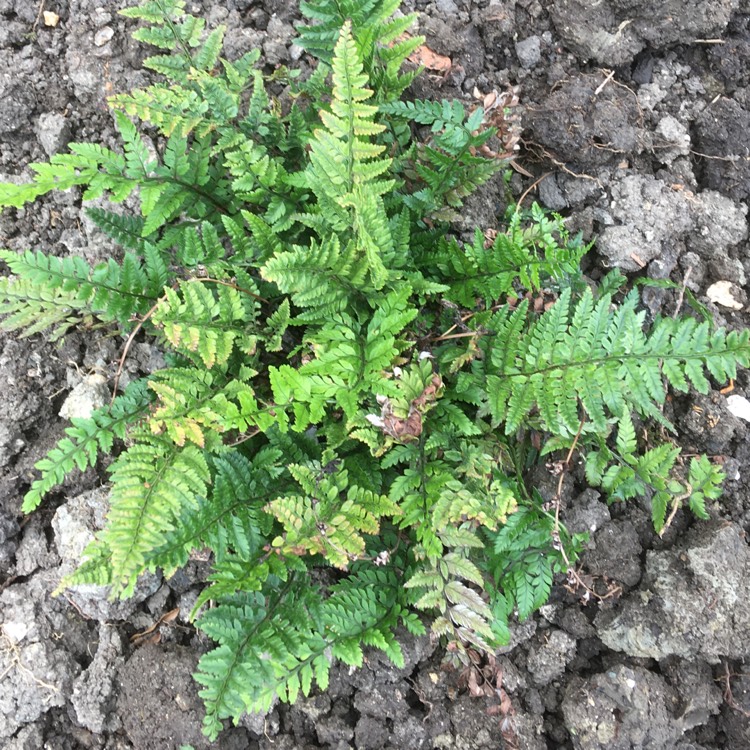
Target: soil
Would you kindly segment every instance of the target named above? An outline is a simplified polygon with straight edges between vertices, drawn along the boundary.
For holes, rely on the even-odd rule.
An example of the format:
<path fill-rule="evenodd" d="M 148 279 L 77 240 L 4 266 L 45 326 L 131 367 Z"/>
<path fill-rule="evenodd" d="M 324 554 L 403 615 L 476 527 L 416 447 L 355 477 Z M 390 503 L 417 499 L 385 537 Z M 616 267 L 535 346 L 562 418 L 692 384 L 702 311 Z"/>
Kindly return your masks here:
<path fill-rule="evenodd" d="M 54 598 L 49 595 L 102 520 L 104 468 L 73 476 L 35 515 L 22 517 L 19 505 L 38 461 L 62 434 L 67 422 L 58 414 L 69 393 L 101 395 L 101 376 L 111 381 L 122 343 L 93 333 L 69 335 L 61 346 L 3 335 L 0 346 L 0 746 L 11 750 L 225 748 L 358 750 L 457 748 L 714 750 L 750 748 L 750 675 L 742 670 L 750 651 L 750 448 L 747 423 L 730 412 L 726 393 L 674 398 L 672 406 L 686 453 L 707 452 L 725 465 L 726 493 L 704 523 L 679 512 L 663 539 L 653 534 L 646 503 L 608 506 L 594 490 L 571 486 L 565 520 L 570 530 L 590 532 L 581 574 L 605 598 L 598 603 L 559 583 L 550 602 L 532 620 L 514 625 L 512 644 L 496 654 L 505 693 L 475 698 L 457 673 L 441 668 L 445 654 L 427 639 L 404 638 L 407 667 L 398 671 L 373 652 L 360 672 L 334 667 L 329 691 L 242 721 L 210 746 L 200 734 L 201 703 L 190 675 L 205 644 L 185 619 L 204 571 L 197 562 L 167 582 L 154 575 L 142 582 L 133 601 L 113 604 L 94 587 Z M 405 10 L 417 10 L 430 49 L 451 59 L 451 70 L 424 77 L 419 85 L 437 96 L 465 100 L 518 85 L 524 131 L 510 190 L 566 215 L 570 227 L 598 240 L 587 270 L 594 276 L 615 265 L 634 275 L 674 279 L 696 294 L 725 326 L 749 327 L 746 290 L 750 264 L 746 207 L 750 198 L 750 1 L 740 0 L 407 0 Z M 142 48 L 129 38 L 132 25 L 101 0 L 0 0 L 0 180 L 22 179 L 30 162 L 43 161 L 72 140 L 116 145 L 105 96 L 145 83 Z M 0 215 L 1 246 L 104 259 L 114 250 L 82 214 L 80 192 L 73 190 Z M 227 54 L 231 59 L 258 45 L 269 68 L 301 58 L 293 42 L 296 5 L 275 0 L 189 0 L 188 10 L 229 27 Z M 500 180 L 473 199 L 462 220 L 465 227 L 496 225 L 505 206 Z M 129 362 L 131 376 L 159 367 L 159 353 L 143 343 Z M 646 300 L 652 313 L 672 314 L 679 302 L 672 292 L 650 290 Z M 749 393 L 750 377 L 741 372 L 732 395 Z M 154 631 L 134 645 L 129 637 L 158 623 Z M 557 481 L 539 472 L 541 488 Z"/>

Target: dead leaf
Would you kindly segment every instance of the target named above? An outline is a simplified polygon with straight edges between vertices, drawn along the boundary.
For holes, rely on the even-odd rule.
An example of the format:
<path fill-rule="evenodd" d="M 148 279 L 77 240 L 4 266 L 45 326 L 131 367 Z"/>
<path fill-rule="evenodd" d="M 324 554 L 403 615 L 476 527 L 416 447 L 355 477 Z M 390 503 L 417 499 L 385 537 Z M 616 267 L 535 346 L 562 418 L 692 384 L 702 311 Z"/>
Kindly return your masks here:
<path fill-rule="evenodd" d="M 452 68 L 452 62 L 449 57 L 438 54 L 425 45 L 420 45 L 408 58 L 409 61 L 415 64 L 423 66 L 429 70 L 442 73 L 446 73 Z"/>
<path fill-rule="evenodd" d="M 535 176 L 530 172 L 517 163 L 515 160 L 511 160 L 510 165 L 515 171 L 522 175 L 531 178 Z"/>
<path fill-rule="evenodd" d="M 483 688 L 479 685 L 478 681 L 477 670 L 470 667 L 468 676 L 467 685 L 469 691 L 472 697 L 481 697 L 484 693 Z"/>
<path fill-rule="evenodd" d="M 422 432 L 422 418 L 420 412 L 415 409 L 411 409 L 406 419 L 401 419 L 397 417 L 392 413 L 383 415 L 383 431 L 394 438 L 416 438 L 420 436 Z"/>
<path fill-rule="evenodd" d="M 161 625 L 173 622 L 177 617 L 179 613 L 179 608 L 175 608 L 164 614 L 153 624 L 144 630 L 134 634 L 130 639 L 131 643 L 135 646 L 142 646 L 148 644 L 154 644 L 159 642 L 161 637 L 157 630 Z"/>

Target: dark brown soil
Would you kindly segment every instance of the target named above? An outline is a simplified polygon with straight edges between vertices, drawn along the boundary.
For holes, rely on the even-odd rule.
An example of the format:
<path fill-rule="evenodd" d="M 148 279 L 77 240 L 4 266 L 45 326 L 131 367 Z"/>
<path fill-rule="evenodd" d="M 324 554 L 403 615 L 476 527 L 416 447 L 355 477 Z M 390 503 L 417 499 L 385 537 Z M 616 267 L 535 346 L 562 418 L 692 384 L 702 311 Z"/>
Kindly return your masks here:
<path fill-rule="evenodd" d="M 750 453 L 747 424 L 728 411 L 727 394 L 676 398 L 671 404 L 686 453 L 705 451 L 725 464 L 726 493 L 705 524 L 679 513 L 663 540 L 653 533 L 646 503 L 609 507 L 595 491 L 572 487 L 565 521 L 572 530 L 591 532 L 581 574 L 608 599 L 600 603 L 585 600 L 560 581 L 549 604 L 530 621 L 514 626 L 512 644 L 496 656 L 507 696 L 472 698 L 458 674 L 442 669 L 444 653 L 427 639 L 405 638 L 406 669 L 398 670 L 374 653 L 360 672 L 335 667 L 329 691 L 242 721 L 211 748 L 400 750 L 454 748 L 719 750 L 750 748 L 750 678 L 742 670 L 750 651 L 750 555 L 745 535 L 750 528 Z M 418 85 L 435 96 L 465 100 L 518 85 L 524 131 L 510 190 L 517 199 L 534 183 L 530 197 L 567 216 L 571 227 L 598 241 L 588 270 L 595 275 L 614 265 L 633 273 L 682 282 L 705 302 L 707 289 L 717 281 L 730 282 L 744 303 L 750 267 L 746 205 L 750 196 L 750 2 L 746 0 L 478 0 L 406 0 L 406 10 L 417 10 L 429 48 L 453 61 L 449 72 L 426 76 Z M 62 345 L 0 336 L 0 746 L 12 750 L 93 748 L 151 750 L 209 747 L 200 733 L 201 705 L 190 674 L 206 645 L 186 621 L 202 572 L 198 563 L 166 582 L 156 575 L 143 582 L 133 603 L 112 605 L 95 590 L 52 599 L 50 594 L 102 517 L 104 468 L 73 476 L 34 516 L 22 518 L 19 505 L 37 462 L 61 436 L 67 423 L 57 414 L 66 396 L 89 372 L 114 375 L 121 342 L 94 333 L 70 335 Z M 142 50 L 128 36 L 133 25 L 114 14 L 117 3 L 98 0 L 0 0 L 0 181 L 24 177 L 29 162 L 42 161 L 72 140 L 115 143 L 105 96 L 143 83 Z M 103 259 L 116 250 L 85 219 L 76 190 L 0 215 L 0 246 Z M 300 57 L 292 45 L 296 5 L 279 0 L 190 0 L 188 10 L 229 26 L 227 53 L 231 58 L 260 45 L 269 68 Z M 505 195 L 499 181 L 474 199 L 462 218 L 462 228 L 497 225 Z M 750 326 L 748 312 L 708 303 L 720 324 Z M 137 375 L 158 366 L 159 353 L 142 344 L 129 365 Z M 672 314 L 678 299 L 669 292 L 652 291 L 647 298 L 652 313 Z M 178 617 L 158 627 L 147 645 L 134 646 L 128 639 L 179 606 Z M 743 371 L 732 394 L 745 396 L 750 380 Z M 56 25 L 45 25 L 44 10 L 60 17 Z M 556 481 L 540 472 L 539 484 Z"/>

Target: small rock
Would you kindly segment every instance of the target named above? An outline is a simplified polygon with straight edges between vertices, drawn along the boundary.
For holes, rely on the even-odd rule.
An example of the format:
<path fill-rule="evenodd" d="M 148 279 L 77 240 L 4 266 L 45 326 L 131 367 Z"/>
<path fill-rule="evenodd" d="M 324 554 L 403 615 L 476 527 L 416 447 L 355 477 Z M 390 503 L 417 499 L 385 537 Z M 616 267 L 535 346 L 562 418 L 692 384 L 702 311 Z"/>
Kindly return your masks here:
<path fill-rule="evenodd" d="M 51 11 L 43 11 L 43 17 L 44 25 L 48 27 L 55 27 L 58 25 L 60 18 L 57 14 Z"/>
<path fill-rule="evenodd" d="M 14 573 L 18 576 L 28 576 L 40 568 L 46 569 L 56 567 L 59 563 L 59 558 L 51 547 L 43 524 L 38 516 L 32 516 L 24 527 L 22 539 L 16 551 L 15 569 Z"/>
<path fill-rule="evenodd" d="M 8 638 L 11 643 L 16 644 L 20 643 L 24 638 L 28 632 L 28 627 L 26 623 L 22 622 L 15 622 L 12 621 L 3 623 L 2 628 L 2 632 L 5 637 Z"/>
<path fill-rule="evenodd" d="M 459 9 L 454 0 L 436 0 L 436 7 L 439 13 L 444 16 L 453 17 L 459 15 Z"/>
<path fill-rule="evenodd" d="M 613 226 L 605 226 L 597 242 L 598 250 L 606 259 L 607 264 L 628 271 L 637 271 L 656 258 L 663 257 L 668 248 L 679 238 L 694 228 L 693 207 L 685 194 L 673 191 L 666 183 L 651 176 L 627 175 L 612 184 L 611 189 L 612 199 L 609 209 L 617 224 Z"/>
<path fill-rule="evenodd" d="M 379 717 L 365 716 L 360 717 L 355 729 L 355 739 L 357 748 L 364 750 L 377 750 L 384 747 L 388 744 L 389 732 L 385 723 Z"/>
<path fill-rule="evenodd" d="M 661 119 L 656 128 L 656 134 L 658 138 L 655 143 L 655 154 L 660 161 L 665 164 L 671 164 L 677 157 L 689 154 L 690 150 L 690 136 L 687 127 L 670 114 Z"/>
<path fill-rule="evenodd" d="M 552 631 L 542 643 L 533 645 L 528 654 L 527 667 L 532 676 L 534 683 L 540 686 L 546 685 L 558 678 L 564 673 L 566 666 L 576 655 L 576 640 L 563 631 L 557 629 Z"/>
<path fill-rule="evenodd" d="M 685 730 L 706 724 L 709 720 L 710 716 L 718 714 L 723 701 L 722 692 L 713 676 L 710 666 L 702 662 L 690 662 L 680 659 L 670 659 L 660 663 L 660 672 L 669 682 L 680 695 L 680 705 L 675 715 Z"/>
<path fill-rule="evenodd" d="M 114 713 L 116 698 L 114 682 L 117 669 L 123 662 L 122 654 L 123 648 L 121 637 L 114 626 L 103 622 L 99 629 L 99 644 L 93 660 L 89 666 L 75 681 L 71 701 L 77 719 L 80 725 L 99 735 L 105 731 L 110 732 L 117 731 L 121 725 L 119 717 Z"/>
<path fill-rule="evenodd" d="M 676 740 L 682 735 L 682 728 L 672 715 L 675 696 L 673 691 L 659 676 L 640 667 L 630 668 L 619 664 L 606 672 L 597 674 L 584 680 L 574 679 L 568 688 L 562 706 L 566 728 L 572 733 L 574 750 L 598 750 L 605 747 L 609 750 L 629 750 L 651 748 L 674 748 Z"/>
<path fill-rule="evenodd" d="M 8 740 L 8 744 L 4 745 L 5 750 L 37 750 L 44 745 L 42 730 L 40 724 L 32 724 L 24 727 L 12 738 Z"/>
<path fill-rule="evenodd" d="M 711 664 L 718 663 L 722 658 L 743 659 L 750 656 L 750 646 L 746 634 L 750 628 L 750 554 L 742 528 L 730 523 L 702 523 L 683 537 L 679 547 L 663 551 L 651 551 L 647 554 L 646 569 L 640 588 L 624 598 L 616 609 L 599 612 L 594 623 L 600 638 L 610 649 L 624 652 L 631 656 L 662 660 L 670 656 L 691 660 L 703 660 Z"/>
<path fill-rule="evenodd" d="M 84 378 L 82 382 L 73 389 L 61 407 L 59 415 L 65 419 L 82 418 L 89 418 L 95 410 L 108 404 L 111 398 L 111 394 L 106 384 L 107 380 L 102 375 L 93 374 Z"/>
<path fill-rule="evenodd" d="M 541 60 L 541 41 L 539 37 L 535 35 L 516 43 L 515 48 L 521 66 L 525 69 L 530 69 L 536 66 Z"/>
<path fill-rule="evenodd" d="M 750 402 L 744 397 L 736 394 L 732 394 L 726 398 L 728 410 L 735 416 L 745 421 L 750 422 Z"/>
<path fill-rule="evenodd" d="M 560 211 L 568 207 L 568 201 L 560 187 L 555 175 L 554 174 L 541 181 L 538 187 L 540 199 L 544 206 L 555 211 Z"/>
<path fill-rule="evenodd" d="M 26 445 L 21 433 L 17 430 L 17 425 L 10 420 L 6 421 L 0 421 L 0 467 L 7 466 L 12 460 Z"/>
<path fill-rule="evenodd" d="M 81 669 L 63 644 L 53 638 L 54 631 L 44 611 L 41 597 L 46 597 L 49 592 L 37 590 L 29 582 L 8 587 L 0 596 L 0 621 L 3 625 L 0 635 L 0 740 L 0 747 L 24 725 L 38 720 L 53 707 L 63 707 L 71 690 L 71 683 Z"/>
<path fill-rule="evenodd" d="M 688 247 L 709 261 L 715 262 L 716 258 L 729 249 L 745 241 L 748 237 L 747 206 L 713 190 L 704 190 L 693 199 L 691 206 L 694 224 L 693 231 L 685 237 Z M 712 163 L 712 159 L 707 159 L 707 163 Z"/>
<path fill-rule="evenodd" d="M 602 498 L 600 493 L 590 487 L 578 495 L 569 505 L 564 514 L 564 521 L 567 528 L 573 533 L 588 533 L 592 534 L 611 520 L 611 515 L 608 507 Z"/>
<path fill-rule="evenodd" d="M 94 40 L 94 44 L 98 47 L 102 47 L 110 41 L 114 35 L 114 31 L 112 27 L 108 26 L 104 26 L 95 33 Z"/>
<path fill-rule="evenodd" d="M 112 14 L 106 9 L 102 7 L 99 7 L 94 10 L 93 17 L 93 21 L 97 28 L 103 27 L 108 24 L 112 21 Z"/>
<path fill-rule="evenodd" d="M 95 532 L 103 528 L 108 507 L 106 490 L 94 490 L 71 499 L 56 511 L 52 524 L 55 534 L 55 542 L 62 561 L 59 573 L 61 579 L 73 572 L 80 563 L 83 550 L 93 540 Z M 126 600 L 109 601 L 110 587 L 90 584 L 72 586 L 66 590 L 68 596 L 86 616 L 101 622 L 127 619 L 138 608 L 139 604 L 156 592 L 161 584 L 161 576 L 146 572 L 137 582 L 133 596 Z"/>
<path fill-rule="evenodd" d="M 738 298 L 740 294 L 739 290 L 732 282 L 723 280 L 716 282 L 707 288 L 706 295 L 710 301 L 732 310 L 742 310 L 744 305 Z"/>
<path fill-rule="evenodd" d="M 641 577 L 641 564 L 640 557 L 642 549 L 635 526 L 627 519 L 617 519 L 605 523 L 593 536 L 594 548 L 583 552 L 582 561 L 588 571 L 596 575 L 617 581 L 629 587 L 637 585 Z"/>

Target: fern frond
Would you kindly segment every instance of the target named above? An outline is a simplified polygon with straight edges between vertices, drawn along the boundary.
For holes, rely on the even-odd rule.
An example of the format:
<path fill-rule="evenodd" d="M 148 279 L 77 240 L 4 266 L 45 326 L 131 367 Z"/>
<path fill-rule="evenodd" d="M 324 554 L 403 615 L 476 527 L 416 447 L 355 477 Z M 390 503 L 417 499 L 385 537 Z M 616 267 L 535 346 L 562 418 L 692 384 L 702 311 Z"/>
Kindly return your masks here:
<path fill-rule="evenodd" d="M 146 243 L 143 233 L 144 220 L 139 216 L 124 215 L 96 207 L 86 207 L 86 215 L 95 223 L 98 228 L 125 248 L 141 253 Z"/>
<path fill-rule="evenodd" d="M 386 44 L 400 34 L 399 26 L 389 19 L 398 10 L 400 3 L 396 0 L 344 0 L 340 3 L 329 0 L 306 0 L 300 3 L 300 10 L 304 16 L 314 21 L 314 26 L 297 25 L 299 37 L 297 43 L 310 53 L 327 62 L 331 60 L 333 47 L 342 25 L 349 20 L 358 35 L 358 42 L 363 46 L 363 54 L 368 58 L 373 52 L 373 47 L 376 42 Z M 406 27 L 407 29 L 417 16 L 410 14 Z"/>
<path fill-rule="evenodd" d="M 141 432 L 136 435 L 137 442 L 120 455 L 111 468 L 112 486 L 107 526 L 101 536 L 102 542 L 111 553 L 113 595 L 132 596 L 138 576 L 146 568 L 150 551 L 163 545 L 181 517 L 183 509 L 195 507 L 198 498 L 205 497 L 210 476 L 204 456 L 198 448 L 191 445 L 179 449 L 171 440 Z"/>
<path fill-rule="evenodd" d="M 504 421 L 506 434 L 513 434 L 534 409 L 538 409 L 541 427 L 554 435 L 571 436 L 577 433 L 582 413 L 600 429 L 606 430 L 607 413 L 619 421 L 630 409 L 669 425 L 659 410 L 667 395 L 662 378 L 679 390 L 686 390 L 688 379 L 699 392 L 707 392 L 708 383 L 702 371 L 706 369 L 720 381 L 733 376 L 737 364 L 750 362 L 750 333 L 711 332 L 707 323 L 698 323 L 692 319 L 659 321 L 648 336 L 643 329 L 643 314 L 636 311 L 637 296 L 632 295 L 613 313 L 608 295 L 595 302 L 589 288 L 575 304 L 569 289 L 561 294 L 558 301 L 523 333 L 518 329 L 528 313 L 525 305 L 510 316 L 506 314 L 497 318 L 496 339 L 491 348 L 492 365 L 498 374 L 487 378 L 489 402 L 495 423 Z"/>
<path fill-rule="evenodd" d="M 495 483 L 490 488 L 490 492 L 473 492 L 459 481 L 451 480 L 446 484 L 432 510 L 432 522 L 436 530 L 440 530 L 450 525 L 471 521 L 487 529 L 496 530 L 499 524 L 505 524 L 508 515 L 514 513 L 517 507 L 514 494 L 510 487 L 504 487 Z"/>
<path fill-rule="evenodd" d="M 379 158 L 385 147 L 370 142 L 367 138 L 382 132 L 386 127 L 375 122 L 377 107 L 366 103 L 374 94 L 367 86 L 367 79 L 361 58 L 351 32 L 351 24 L 348 20 L 343 26 L 334 50 L 332 65 L 333 75 L 333 92 L 330 111 L 321 110 L 321 118 L 326 130 L 316 130 L 310 145 L 310 164 L 305 173 L 307 184 L 316 196 L 324 213 L 329 209 L 333 213 L 331 224 L 344 230 L 349 224 L 347 207 L 356 208 L 355 184 L 367 187 L 371 195 L 381 195 L 393 187 L 393 181 L 376 181 L 377 177 L 385 172 L 391 164 L 391 158 Z"/>
<path fill-rule="evenodd" d="M 325 640 L 313 630 L 321 602 L 313 591 L 300 592 L 284 590 L 268 601 L 262 594 L 244 594 L 231 598 L 203 614 L 198 622 L 199 628 L 220 645 L 201 658 L 195 678 L 204 688 L 200 693 L 206 706 L 203 732 L 214 740 L 222 728 L 221 719 L 230 718 L 236 723 L 244 712 L 268 710 L 274 698 L 280 693 L 282 698 L 288 698 L 287 681 L 295 678 L 304 663 L 317 661 L 318 682 L 327 685 L 328 661 L 323 655 Z"/>
<path fill-rule="evenodd" d="M 284 489 L 284 484 L 279 481 L 284 469 L 279 466 L 282 452 L 274 448 L 263 448 L 250 460 L 235 450 L 213 458 L 211 465 L 213 477 L 209 495 L 205 498 L 197 498 L 197 505 L 186 508 L 181 515 L 180 526 L 168 536 L 167 541 L 148 555 L 147 564 L 150 569 L 162 568 L 168 577 L 185 564 L 193 550 L 208 547 L 215 551 L 219 578 L 211 577 L 212 584 L 205 592 L 205 599 L 217 599 L 226 594 L 260 589 L 270 571 L 269 567 L 259 562 L 257 557 L 264 543 L 268 522 L 263 520 L 262 507 L 271 496 Z M 230 589 L 220 587 L 220 581 L 234 575 L 237 563 L 243 565 L 243 575 L 238 581 L 236 576 Z M 229 560 L 230 574 L 223 573 L 225 560 Z M 250 586 L 251 576 L 257 585 Z"/>
<path fill-rule="evenodd" d="M 144 0 L 137 5 L 119 10 L 119 14 L 127 18 L 138 19 L 158 25 L 166 23 L 170 20 L 176 20 L 184 16 L 185 0 Z"/>
<path fill-rule="evenodd" d="M 282 293 L 289 294 L 296 306 L 310 309 L 309 319 L 314 314 L 316 320 L 324 320 L 347 306 L 350 287 L 365 275 L 367 269 L 364 259 L 354 261 L 352 247 L 342 249 L 338 239 L 334 234 L 328 242 L 311 241 L 308 247 L 294 246 L 288 251 L 278 253 L 261 268 L 263 278 L 276 284 Z"/>
<path fill-rule="evenodd" d="M 320 466 L 291 465 L 289 470 L 305 493 L 276 498 L 264 510 L 277 518 L 285 532 L 272 541 L 272 545 L 286 555 L 302 553 L 321 554 L 335 567 L 345 569 L 364 554 L 366 543 L 364 535 L 374 535 L 379 531 L 380 517 L 398 515 L 399 509 L 388 497 L 348 483 L 348 473 L 345 469 L 332 474 L 323 472 Z"/>
<path fill-rule="evenodd" d="M 81 472 L 95 463 L 99 454 L 109 452 L 115 439 L 124 439 L 128 426 L 139 419 L 147 412 L 151 400 L 145 381 L 134 381 L 109 407 L 96 410 L 89 419 L 73 418 L 71 427 L 66 429 L 66 435 L 45 457 L 35 464 L 35 468 L 41 472 L 41 477 L 35 480 L 24 498 L 22 510 L 27 513 L 35 509 L 47 493 L 62 482 L 75 465 Z"/>
<path fill-rule="evenodd" d="M 152 315 L 152 323 L 161 330 L 164 337 L 175 348 L 188 356 L 196 354 L 207 368 L 225 364 L 235 348 L 246 353 L 253 353 L 256 344 L 255 323 L 257 308 L 255 287 L 250 277 L 240 280 L 244 286 L 227 281 L 197 279 L 181 282 L 176 290 L 169 288 L 165 289 L 164 296 Z"/>
<path fill-rule="evenodd" d="M 435 636 L 447 636 L 459 646 L 471 645 L 484 651 L 491 650 L 493 632 L 490 625 L 491 615 L 490 610 L 479 594 L 463 581 L 482 586 L 484 577 L 479 570 L 470 560 L 455 552 L 447 552 L 438 560 L 431 562 L 429 566 L 412 575 L 405 583 L 405 588 L 419 590 L 414 606 L 427 611 L 436 610 L 440 613 L 431 626 Z"/>
<path fill-rule="evenodd" d="M 425 272 L 432 274 L 436 268 L 440 271 L 440 278 L 450 285 L 449 299 L 463 306 L 472 307 L 479 298 L 488 308 L 505 297 L 515 295 L 519 288 L 538 292 L 546 285 L 572 286 L 580 274 L 580 261 L 590 246 L 584 245 L 579 238 L 570 238 L 558 216 L 550 220 L 535 206 L 533 210 L 535 231 L 531 232 L 522 222 L 520 212 L 513 214 L 506 231 L 497 234 L 491 242 L 477 229 L 473 243 L 460 244 L 453 238 L 443 240 L 418 262 Z"/>
<path fill-rule="evenodd" d="M 143 315 L 158 297 L 168 280 L 167 268 L 160 254 L 155 247 L 146 243 L 143 249 L 145 263 L 132 253 L 126 253 L 121 265 L 112 260 L 92 268 L 80 257 L 59 258 L 29 251 L 21 253 L 0 250 L 0 257 L 18 278 L 3 279 L 0 283 L 0 312 L 11 315 L 3 324 L 9 330 L 25 328 L 31 333 L 53 325 L 58 338 L 69 326 L 68 318 L 75 320 L 86 314 L 93 315 L 105 322 L 117 321 L 126 328 L 134 316 Z"/>
<path fill-rule="evenodd" d="M 322 690 L 327 689 L 331 655 L 353 666 L 362 665 L 362 642 L 382 649 L 397 663 L 403 663 L 401 652 L 391 633 L 400 619 L 405 618 L 417 631 L 420 625 L 407 616 L 400 602 L 399 581 L 391 571 L 362 566 L 352 576 L 332 587 L 330 596 L 323 600 L 315 589 L 292 578 L 284 587 L 265 596 L 261 593 L 238 595 L 207 611 L 198 621 L 199 627 L 218 643 L 218 647 L 201 658 L 195 679 L 205 687 L 200 693 L 206 704 L 205 733 L 212 739 L 221 729 L 221 718 L 231 718 L 236 724 L 243 712 L 267 711 L 276 695 L 284 702 L 293 702 L 300 692 L 307 695 L 315 681 Z"/>
<path fill-rule="evenodd" d="M 509 517 L 506 523 L 494 537 L 493 575 L 503 590 L 506 601 L 514 601 L 518 610 L 519 619 L 524 620 L 547 601 L 551 588 L 554 574 L 565 570 L 566 564 L 560 552 L 553 546 L 553 533 L 554 519 L 528 506 L 523 506 Z"/>
<path fill-rule="evenodd" d="M 155 84 L 146 89 L 134 90 L 127 94 L 117 94 L 108 99 L 110 106 L 131 116 L 137 117 L 144 122 L 151 124 L 167 137 L 176 134 L 185 138 L 203 122 L 208 111 L 208 103 L 202 100 L 197 93 L 176 84 L 169 86 L 162 84 Z"/>

